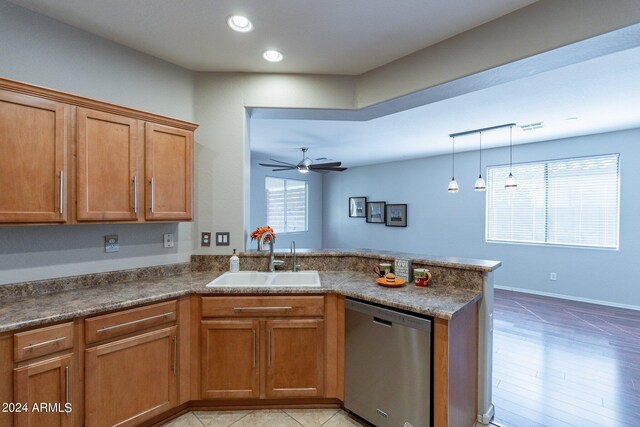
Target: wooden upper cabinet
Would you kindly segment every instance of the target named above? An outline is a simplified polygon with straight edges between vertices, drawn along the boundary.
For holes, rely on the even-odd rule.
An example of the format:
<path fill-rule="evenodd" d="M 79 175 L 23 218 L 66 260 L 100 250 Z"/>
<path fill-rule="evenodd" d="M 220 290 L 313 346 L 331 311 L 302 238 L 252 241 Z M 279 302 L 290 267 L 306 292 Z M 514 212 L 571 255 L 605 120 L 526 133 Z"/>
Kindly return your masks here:
<path fill-rule="evenodd" d="M 3 162 L 0 171 L 0 223 L 61 223 L 67 220 L 66 198 L 67 190 L 67 170 L 66 159 L 69 107 L 61 103 L 13 93 L 6 91 L 0 91 L 0 158 Z"/>
<path fill-rule="evenodd" d="M 192 219 L 193 159 L 193 132 L 186 130 L 146 122 L 145 132 L 146 190 L 146 203 L 145 216 L 147 220 L 179 221 Z"/>
<path fill-rule="evenodd" d="M 138 134 L 139 122 L 134 119 L 113 114 L 82 108 L 77 108 L 77 135 L 76 200 L 78 221 L 131 221 L 137 219 L 141 206 L 139 194 L 140 182 L 138 161 L 141 156 Z"/>

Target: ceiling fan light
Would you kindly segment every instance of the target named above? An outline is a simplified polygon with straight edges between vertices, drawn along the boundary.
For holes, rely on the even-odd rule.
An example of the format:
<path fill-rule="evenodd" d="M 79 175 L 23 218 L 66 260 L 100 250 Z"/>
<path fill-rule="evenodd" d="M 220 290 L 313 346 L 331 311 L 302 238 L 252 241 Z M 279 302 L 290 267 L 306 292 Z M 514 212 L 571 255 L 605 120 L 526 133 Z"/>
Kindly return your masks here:
<path fill-rule="evenodd" d="M 304 174 L 308 173 L 310 170 L 309 166 L 305 165 L 299 165 L 297 168 L 298 172 Z"/>
<path fill-rule="evenodd" d="M 486 191 L 486 185 L 485 181 L 482 177 L 481 174 L 476 181 L 475 183 L 474 190 L 478 192 L 482 192 Z"/>
<path fill-rule="evenodd" d="M 457 182 L 453 176 L 451 180 L 449 183 L 448 188 L 448 192 L 451 193 L 456 193 L 459 191 L 459 187 Z"/>

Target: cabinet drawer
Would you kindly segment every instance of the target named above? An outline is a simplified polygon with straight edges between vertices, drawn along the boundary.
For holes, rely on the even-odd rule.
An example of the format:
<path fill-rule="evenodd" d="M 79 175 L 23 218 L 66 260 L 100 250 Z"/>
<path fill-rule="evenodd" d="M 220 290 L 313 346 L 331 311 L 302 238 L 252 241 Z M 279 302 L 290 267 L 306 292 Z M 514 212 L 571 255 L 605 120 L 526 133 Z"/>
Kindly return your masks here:
<path fill-rule="evenodd" d="M 112 338 L 143 330 L 159 325 L 175 322 L 177 317 L 177 305 L 176 300 L 157 304 L 91 318 L 85 320 L 85 333 L 86 343 L 88 344 Z"/>
<path fill-rule="evenodd" d="M 298 317 L 302 316 L 319 317 L 324 315 L 324 296 L 298 296 L 294 297 L 284 296 L 271 296 L 267 297 L 251 296 L 239 296 L 235 297 L 202 297 L 202 317 L 260 317 L 264 316 L 275 317 L 288 317 L 293 316 Z"/>
<path fill-rule="evenodd" d="M 22 361 L 72 348 L 73 346 L 73 322 L 62 324 L 14 334 L 14 358 L 16 362 Z"/>

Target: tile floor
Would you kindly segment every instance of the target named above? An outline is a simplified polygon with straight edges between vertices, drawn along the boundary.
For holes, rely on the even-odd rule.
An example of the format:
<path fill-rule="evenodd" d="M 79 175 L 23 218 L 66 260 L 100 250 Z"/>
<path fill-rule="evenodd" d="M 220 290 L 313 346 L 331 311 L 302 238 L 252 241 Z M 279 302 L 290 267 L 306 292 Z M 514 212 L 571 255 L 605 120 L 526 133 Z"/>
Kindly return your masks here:
<path fill-rule="evenodd" d="M 363 427 L 363 425 L 352 419 L 343 411 L 335 409 L 288 409 L 284 410 L 245 410 L 211 411 L 204 412 L 198 411 L 190 412 L 163 425 L 163 427 L 282 427 Z"/>

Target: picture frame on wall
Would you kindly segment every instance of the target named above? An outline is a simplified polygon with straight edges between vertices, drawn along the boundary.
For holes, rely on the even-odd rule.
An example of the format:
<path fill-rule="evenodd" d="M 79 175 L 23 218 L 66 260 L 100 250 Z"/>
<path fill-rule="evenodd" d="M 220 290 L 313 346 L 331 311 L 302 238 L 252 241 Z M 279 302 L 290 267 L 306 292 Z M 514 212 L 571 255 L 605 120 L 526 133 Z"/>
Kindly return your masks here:
<path fill-rule="evenodd" d="M 385 216 L 386 210 L 385 208 L 386 202 L 382 201 L 377 201 L 373 202 L 366 202 L 366 223 L 376 223 L 385 224 Z"/>
<path fill-rule="evenodd" d="M 366 218 L 366 211 L 367 197 L 349 197 L 349 217 L 356 218 Z"/>
<path fill-rule="evenodd" d="M 407 204 L 386 204 L 385 221 L 385 225 L 391 227 L 407 227 Z"/>

